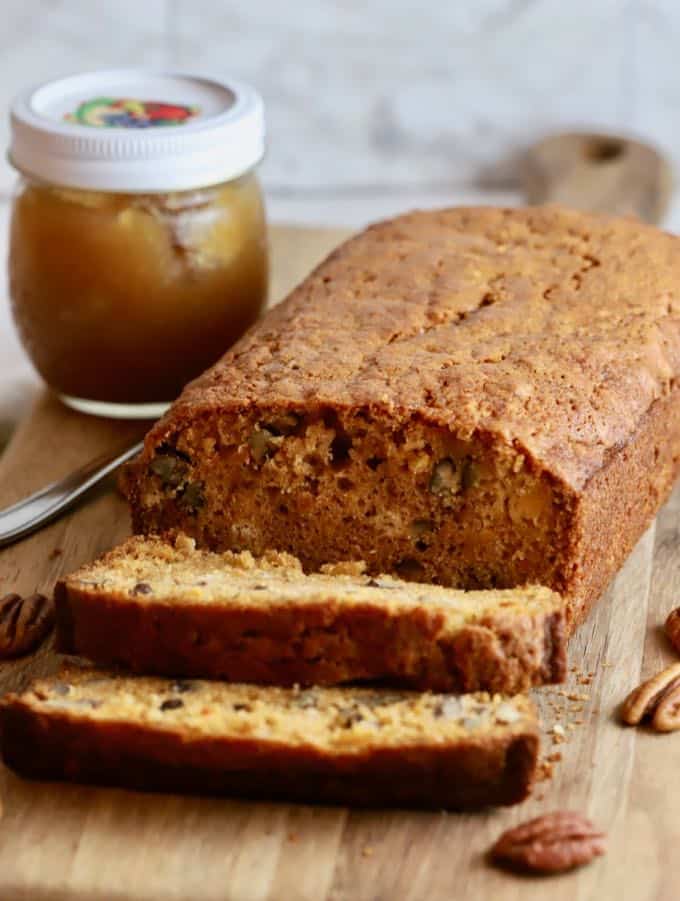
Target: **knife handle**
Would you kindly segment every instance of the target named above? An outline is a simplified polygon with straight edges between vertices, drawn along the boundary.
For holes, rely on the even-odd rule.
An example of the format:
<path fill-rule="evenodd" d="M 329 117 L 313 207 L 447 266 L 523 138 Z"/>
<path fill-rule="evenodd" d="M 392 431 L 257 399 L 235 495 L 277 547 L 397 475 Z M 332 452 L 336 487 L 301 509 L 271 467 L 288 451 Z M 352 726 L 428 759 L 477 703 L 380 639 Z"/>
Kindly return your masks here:
<path fill-rule="evenodd" d="M 523 168 L 523 186 L 529 204 L 559 204 L 578 209 L 620 215 L 632 215 L 654 224 L 661 222 L 667 209 L 672 191 L 673 176 L 671 166 L 661 154 L 646 144 L 618 135 L 573 132 L 549 136 L 532 146 L 526 156 Z"/>

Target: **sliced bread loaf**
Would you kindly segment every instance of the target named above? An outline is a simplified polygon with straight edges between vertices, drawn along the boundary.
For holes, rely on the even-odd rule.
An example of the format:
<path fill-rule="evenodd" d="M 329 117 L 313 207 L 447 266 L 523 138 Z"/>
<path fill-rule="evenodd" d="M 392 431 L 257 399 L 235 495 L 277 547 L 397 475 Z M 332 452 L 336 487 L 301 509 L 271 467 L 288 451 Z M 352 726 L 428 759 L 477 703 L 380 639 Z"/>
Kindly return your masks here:
<path fill-rule="evenodd" d="M 123 786 L 144 790 L 168 790 L 371 806 L 413 806 L 452 808 L 515 803 L 526 797 L 535 775 L 539 742 L 535 710 L 528 698 L 482 694 L 458 696 L 355 689 L 286 689 L 248 685 L 121 676 L 108 672 L 70 667 L 56 677 L 37 681 L 23 694 L 6 696 L 0 707 L 0 744 L 5 762 L 16 771 L 29 777 Z"/>
<path fill-rule="evenodd" d="M 499 691 L 512 694 L 542 683 L 562 680 L 565 672 L 565 612 L 557 594 L 540 587 L 469 592 L 401 581 L 387 576 L 368 578 L 359 563 L 330 565 L 321 573 L 305 575 L 297 558 L 275 551 L 255 560 L 249 552 L 220 554 L 196 550 L 192 540 L 180 535 L 173 541 L 136 537 L 60 582 L 55 593 L 59 649 L 84 656 L 102 665 L 121 664 L 147 674 L 202 677 L 275 684 L 335 684 L 347 681 L 387 678 L 407 687 L 446 691 Z"/>
<path fill-rule="evenodd" d="M 370 573 L 410 573 L 414 580 L 472 589 L 541 583 L 561 592 L 572 628 L 582 620 L 668 496 L 680 469 L 680 239 L 630 219 L 615 219 L 553 207 L 520 209 L 460 208 L 415 212 L 373 225 L 338 248 L 281 303 L 272 308 L 214 367 L 192 382 L 146 437 L 143 453 L 128 469 L 126 484 L 135 531 L 182 530 L 213 550 L 281 550 L 296 554 L 307 568 L 366 555 Z"/>

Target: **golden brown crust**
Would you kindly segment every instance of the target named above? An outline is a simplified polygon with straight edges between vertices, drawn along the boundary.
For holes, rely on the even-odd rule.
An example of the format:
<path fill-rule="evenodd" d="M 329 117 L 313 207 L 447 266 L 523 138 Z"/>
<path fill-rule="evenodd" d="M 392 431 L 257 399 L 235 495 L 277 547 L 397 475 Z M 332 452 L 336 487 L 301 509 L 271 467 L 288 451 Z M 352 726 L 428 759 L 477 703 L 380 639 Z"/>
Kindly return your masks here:
<path fill-rule="evenodd" d="M 404 411 L 415 410 L 426 420 L 464 437 L 479 432 L 522 447 L 533 461 L 578 491 L 607 463 L 607 455 L 627 442 L 654 401 L 668 392 L 680 370 L 679 296 L 680 258 L 678 238 L 632 220 L 597 216 L 555 207 L 504 210 L 489 207 L 408 214 L 373 226 L 340 247 L 217 364 L 188 386 L 168 414 L 150 431 L 145 454 L 180 424 L 212 410 L 241 408 L 267 397 L 272 407 L 325 402 L 338 407 L 375 406 Z"/>
<path fill-rule="evenodd" d="M 590 481 L 581 493 L 576 510 L 567 580 L 570 603 L 568 612 L 571 630 L 584 620 L 593 604 L 605 589 L 669 495 L 680 472 L 680 388 L 674 387 L 670 393 L 654 402 L 628 443 L 610 453 L 606 464 Z"/>
<path fill-rule="evenodd" d="M 148 466 L 158 448 L 211 418 L 245 417 L 259 405 L 269 411 L 304 410 L 313 415 L 369 415 L 390 430 L 415 421 L 500 453 L 513 453 L 549 487 L 556 519 L 545 550 L 555 561 L 543 571 L 530 561 L 524 581 L 544 581 L 568 597 L 571 626 L 579 622 L 615 572 L 668 493 L 677 474 L 680 443 L 675 385 L 680 368 L 680 256 L 677 238 L 630 220 L 618 220 L 554 208 L 517 210 L 483 208 L 411 214 L 374 226 L 338 249 L 213 368 L 193 383 L 149 434 L 142 457 L 127 476 L 135 529 L 196 525 L 196 536 L 211 547 L 226 547 L 235 542 L 213 522 L 201 529 L 201 511 L 182 514 L 170 503 L 150 503 Z M 506 584 L 497 563 L 488 574 L 477 566 L 452 581 L 462 585 Z M 296 535 L 285 544 L 287 522 L 282 515 L 279 546 L 304 554 L 304 542 Z M 425 568 L 426 578 L 449 578 L 441 558 Z M 329 539 L 317 550 L 328 559 L 334 550 Z M 315 537 L 310 537 L 309 561 L 314 562 Z M 359 521 L 356 517 L 347 528 L 349 540 Z M 337 504 L 348 503 L 339 492 Z"/>
<path fill-rule="evenodd" d="M 518 803 L 528 795 L 535 776 L 539 743 L 537 729 L 528 725 L 524 731 L 462 740 L 436 747 L 383 748 L 364 753 L 330 753 L 261 742 L 250 738 L 216 737 L 188 740 L 185 735 L 134 723 L 97 722 L 58 712 L 43 713 L 13 694 L 5 699 L 0 710 L 0 743 L 5 764 L 28 778 L 53 779 L 127 787 L 145 791 L 186 792 L 369 807 L 378 806 L 448 808 L 454 809 Z"/>

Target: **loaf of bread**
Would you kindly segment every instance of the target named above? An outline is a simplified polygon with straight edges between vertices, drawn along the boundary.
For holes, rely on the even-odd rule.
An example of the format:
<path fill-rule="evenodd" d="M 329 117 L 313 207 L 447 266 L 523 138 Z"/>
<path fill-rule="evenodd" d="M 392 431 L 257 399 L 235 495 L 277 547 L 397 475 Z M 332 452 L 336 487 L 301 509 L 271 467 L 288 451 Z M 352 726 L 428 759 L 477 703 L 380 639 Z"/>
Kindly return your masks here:
<path fill-rule="evenodd" d="M 539 741 L 535 710 L 526 697 L 506 698 L 484 694 L 461 696 L 327 688 L 297 690 L 215 682 L 174 681 L 140 677 L 122 677 L 103 671 L 67 670 L 58 677 L 39 681 L 22 694 L 5 696 L 0 708 L 0 743 L 5 763 L 27 777 L 125 786 L 143 790 L 190 791 L 272 799 L 350 804 L 357 806 L 412 806 L 458 808 L 517 803 L 527 795 L 535 774 Z"/>
<path fill-rule="evenodd" d="M 473 589 L 544 583 L 565 597 L 572 628 L 607 584 L 670 491 L 680 464 L 680 240 L 632 220 L 618 220 L 555 208 L 509 210 L 484 208 L 415 213 L 375 225 L 337 249 L 282 304 L 278 305 L 208 372 L 191 384 L 148 435 L 143 453 L 128 471 L 127 486 L 136 531 L 148 532 L 179 528 L 210 549 L 249 550 L 259 556 L 269 547 L 297 555 L 306 569 L 341 560 L 366 559 L 369 574 L 396 573 L 407 579 Z"/>
<path fill-rule="evenodd" d="M 302 684 L 329 685 L 348 681 L 386 679 L 403 686 L 440 691 L 487 691 L 513 694 L 543 683 L 563 680 L 566 668 L 566 631 L 561 599 L 548 589 L 539 587 L 471 593 L 363 575 L 363 564 L 335 564 L 322 573 L 305 575 L 297 558 L 275 551 L 255 560 L 249 552 L 218 554 L 194 549 L 192 540 L 179 535 L 173 541 L 136 537 L 64 579 L 56 588 L 57 636 L 60 649 L 104 665 L 123 665 L 141 673 L 212 678 L 283 685 Z"/>

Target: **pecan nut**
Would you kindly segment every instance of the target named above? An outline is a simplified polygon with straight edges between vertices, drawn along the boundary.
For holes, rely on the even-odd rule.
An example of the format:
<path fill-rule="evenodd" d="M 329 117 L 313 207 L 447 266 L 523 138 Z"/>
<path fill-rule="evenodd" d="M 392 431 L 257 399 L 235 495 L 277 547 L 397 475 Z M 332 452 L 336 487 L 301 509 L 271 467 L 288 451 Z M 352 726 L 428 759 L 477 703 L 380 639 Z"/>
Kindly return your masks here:
<path fill-rule="evenodd" d="M 45 638 L 50 631 L 54 621 L 54 610 L 52 602 L 43 595 L 38 593 L 25 597 L 12 593 L 0 598 L 0 659 L 14 658 L 27 654 L 35 649 Z"/>
<path fill-rule="evenodd" d="M 670 612 L 665 624 L 665 629 L 667 636 L 678 653 L 680 653 L 680 607 Z"/>
<path fill-rule="evenodd" d="M 671 698 L 679 693 L 680 685 L 680 662 L 667 668 L 635 689 L 625 700 L 621 710 L 621 720 L 628 725 L 637 725 L 646 719 L 651 719 L 653 727 L 659 731 L 672 731 L 669 725 L 674 716 Z M 664 724 L 664 728 L 657 725 L 657 712 L 666 699 L 670 702 L 664 706 L 658 722 Z M 675 719 L 680 719 L 676 712 Z M 679 724 L 672 728 L 680 728 Z"/>
<path fill-rule="evenodd" d="M 605 835 L 594 826 L 590 820 L 575 812 L 561 811 L 545 815 L 527 822 L 502 834 L 491 850 L 492 858 L 496 863 L 515 870 L 547 874 L 563 872 L 587 864 L 596 857 L 605 854 Z"/>
<path fill-rule="evenodd" d="M 652 725 L 655 731 L 660 732 L 670 732 L 680 730 L 680 683 L 673 689 L 666 692 L 655 710 L 652 721 Z"/>

